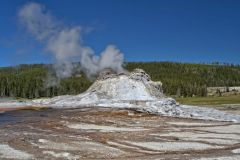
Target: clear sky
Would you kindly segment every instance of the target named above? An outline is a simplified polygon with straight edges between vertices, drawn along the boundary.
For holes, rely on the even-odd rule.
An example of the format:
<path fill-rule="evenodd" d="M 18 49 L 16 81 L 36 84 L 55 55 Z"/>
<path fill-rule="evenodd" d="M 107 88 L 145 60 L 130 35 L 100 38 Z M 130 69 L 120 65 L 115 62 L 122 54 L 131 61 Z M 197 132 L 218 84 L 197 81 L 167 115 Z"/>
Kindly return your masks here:
<path fill-rule="evenodd" d="M 104 49 L 107 44 L 112 43 L 118 46 L 125 55 L 125 61 L 172 61 L 202 63 L 205 62 L 209 63 L 215 61 L 240 64 L 240 0 L 38 0 L 32 2 L 37 2 L 43 4 L 56 18 L 69 25 L 80 25 L 85 26 L 91 29 L 90 33 L 84 35 L 85 43 L 93 48 L 98 52 Z M 49 55 L 45 52 L 43 47 L 24 32 L 20 26 L 17 17 L 17 12 L 21 6 L 30 1 L 28 0 L 1 0 L 0 9 L 0 66 L 15 65 L 21 63 L 47 63 L 51 62 Z"/>

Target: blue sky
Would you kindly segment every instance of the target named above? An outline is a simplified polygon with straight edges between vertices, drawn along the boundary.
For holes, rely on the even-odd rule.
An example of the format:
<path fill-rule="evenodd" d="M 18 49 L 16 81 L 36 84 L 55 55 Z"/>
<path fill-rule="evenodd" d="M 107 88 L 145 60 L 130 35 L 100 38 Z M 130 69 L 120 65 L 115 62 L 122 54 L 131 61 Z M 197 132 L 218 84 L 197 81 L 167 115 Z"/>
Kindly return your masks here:
<path fill-rule="evenodd" d="M 176 61 L 180 62 L 209 63 L 215 61 L 240 64 L 240 0 L 38 0 L 34 1 L 42 4 L 58 19 L 68 25 L 79 25 L 91 28 L 91 32 L 84 35 L 84 41 L 98 53 L 102 50 L 109 44 L 116 44 L 124 54 L 126 61 Z M 51 63 L 51 57 L 44 51 L 44 47 L 27 34 L 20 26 L 17 17 L 17 12 L 21 6 L 30 1 L 28 0 L 2 0 L 0 6 L 0 66 L 4 66 L 15 65 L 21 63 Z"/>

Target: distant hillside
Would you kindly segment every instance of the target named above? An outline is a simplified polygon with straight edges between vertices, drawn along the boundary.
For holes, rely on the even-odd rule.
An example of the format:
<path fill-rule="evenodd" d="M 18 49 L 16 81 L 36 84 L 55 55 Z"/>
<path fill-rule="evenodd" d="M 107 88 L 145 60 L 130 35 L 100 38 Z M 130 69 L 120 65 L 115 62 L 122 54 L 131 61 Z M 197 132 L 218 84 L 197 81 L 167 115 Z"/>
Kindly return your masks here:
<path fill-rule="evenodd" d="M 125 68 L 130 71 L 136 68 L 141 68 L 148 72 L 154 81 L 162 81 L 165 94 L 169 95 L 186 96 L 207 96 L 207 87 L 232 86 L 240 86 L 240 66 L 228 65 L 222 65 L 214 64 L 216 65 L 194 64 L 185 63 L 163 62 L 130 62 L 126 64 Z M 59 85 L 51 86 L 52 83 L 57 81 L 51 68 L 52 65 L 36 64 L 34 65 L 22 65 L 15 67 L 10 67 L 0 68 L 0 96 L 5 97 L 18 97 L 27 98 L 50 97 L 65 94 L 77 94 L 83 92 L 93 83 L 85 77 L 83 73 L 76 72 L 75 76 L 59 81 Z"/>

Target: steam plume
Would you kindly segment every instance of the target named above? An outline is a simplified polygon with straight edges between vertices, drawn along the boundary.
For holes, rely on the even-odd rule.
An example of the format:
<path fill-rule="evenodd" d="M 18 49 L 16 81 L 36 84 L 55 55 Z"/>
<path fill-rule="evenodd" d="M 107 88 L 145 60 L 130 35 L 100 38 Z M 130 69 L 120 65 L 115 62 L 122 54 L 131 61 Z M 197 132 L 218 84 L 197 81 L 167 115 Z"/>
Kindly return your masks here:
<path fill-rule="evenodd" d="M 30 2 L 21 7 L 18 13 L 18 17 L 21 23 L 27 31 L 39 41 L 45 44 L 45 50 L 53 55 L 56 62 L 55 67 L 57 76 L 60 78 L 65 78 L 71 76 L 74 68 L 72 61 L 76 60 L 80 61 L 81 69 L 90 77 L 97 74 L 100 71 L 105 68 L 110 68 L 114 70 L 119 73 L 124 71 L 122 66 L 124 59 L 123 53 L 114 45 L 108 45 L 105 50 L 101 52 L 100 56 L 97 56 L 94 51 L 94 50 L 87 46 L 85 46 L 82 37 L 82 26 L 77 26 L 69 27 L 63 24 L 58 21 L 47 11 L 43 5 L 34 2 Z"/>

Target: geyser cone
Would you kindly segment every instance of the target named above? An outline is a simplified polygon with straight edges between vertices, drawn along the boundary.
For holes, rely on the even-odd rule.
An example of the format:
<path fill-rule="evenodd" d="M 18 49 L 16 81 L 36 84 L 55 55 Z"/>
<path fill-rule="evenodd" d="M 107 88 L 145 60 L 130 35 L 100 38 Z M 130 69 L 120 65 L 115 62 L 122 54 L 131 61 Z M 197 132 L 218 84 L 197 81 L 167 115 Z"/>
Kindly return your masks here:
<path fill-rule="evenodd" d="M 113 70 L 108 69 L 103 71 L 99 74 L 99 76 L 95 82 L 87 91 L 88 92 L 97 92 L 95 93 L 103 96 L 100 98 L 105 98 L 115 100 L 125 100 L 138 101 L 155 100 L 159 98 L 163 98 L 164 97 L 162 91 L 162 86 L 161 82 L 153 82 L 148 74 L 147 74 L 141 69 L 136 69 L 132 72 L 128 74 L 117 74 L 112 71 Z"/>
<path fill-rule="evenodd" d="M 134 71 L 126 74 L 119 74 L 113 73 L 109 70 L 106 70 L 100 74 L 100 75 L 91 87 L 85 92 L 81 94 L 74 96 L 67 95 L 65 96 L 61 96 L 49 99 L 45 99 L 35 100 L 30 104 L 33 105 L 46 106 L 56 108 L 67 108 L 90 107 L 111 107 L 118 108 L 131 109 L 143 112 L 165 116 L 177 117 L 186 118 L 205 119 L 210 120 L 231 121 L 240 122 L 240 116 L 226 113 L 213 109 L 201 107 L 194 106 L 180 105 L 173 99 L 165 96 L 162 91 L 162 87 L 161 82 L 153 82 L 148 74 L 141 69 L 135 69 Z"/>

